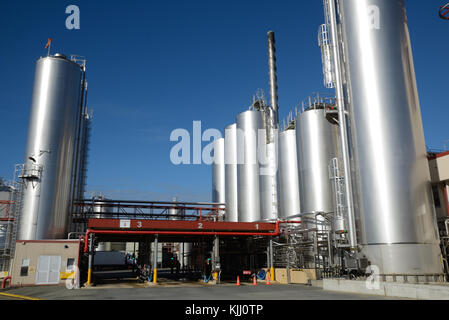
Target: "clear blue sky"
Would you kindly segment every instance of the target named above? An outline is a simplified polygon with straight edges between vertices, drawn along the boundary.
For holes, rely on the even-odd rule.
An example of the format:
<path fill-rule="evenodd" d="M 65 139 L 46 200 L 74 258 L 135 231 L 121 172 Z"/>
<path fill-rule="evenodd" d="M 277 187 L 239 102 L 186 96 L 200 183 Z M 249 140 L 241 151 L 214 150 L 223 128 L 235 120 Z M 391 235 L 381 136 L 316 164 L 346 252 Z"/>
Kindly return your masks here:
<path fill-rule="evenodd" d="M 175 143 L 169 141 L 171 131 L 179 127 L 192 131 L 192 121 L 201 120 L 203 129 L 212 128 L 223 130 L 225 126 L 234 122 L 237 114 L 247 109 L 256 90 L 261 87 L 268 95 L 266 32 L 273 29 L 276 34 L 278 65 L 280 115 L 283 119 L 292 107 L 313 92 L 323 92 L 320 53 L 317 43 L 317 30 L 323 19 L 321 0 L 257 1 L 101 1 L 97 0 L 81 1 L 2 1 L 0 12 L 1 49 L 0 54 L 0 176 L 11 179 L 14 164 L 23 162 L 33 81 L 35 60 L 47 53 L 44 47 L 49 36 L 54 39 L 52 52 L 83 55 L 88 59 L 89 107 L 95 110 L 88 168 L 87 191 L 101 191 L 108 197 L 147 200 L 167 200 L 176 195 L 184 201 L 211 201 L 211 168 L 205 165 L 175 166 L 170 163 L 170 150 Z M 444 141 L 449 139 L 447 93 L 447 58 L 449 50 L 449 23 L 438 18 L 438 8 L 445 0 L 407 0 L 407 6 L 426 140 L 429 146 L 443 148 Z M 68 31 L 65 27 L 65 8 L 72 4 L 78 5 L 81 12 L 81 29 Z"/>

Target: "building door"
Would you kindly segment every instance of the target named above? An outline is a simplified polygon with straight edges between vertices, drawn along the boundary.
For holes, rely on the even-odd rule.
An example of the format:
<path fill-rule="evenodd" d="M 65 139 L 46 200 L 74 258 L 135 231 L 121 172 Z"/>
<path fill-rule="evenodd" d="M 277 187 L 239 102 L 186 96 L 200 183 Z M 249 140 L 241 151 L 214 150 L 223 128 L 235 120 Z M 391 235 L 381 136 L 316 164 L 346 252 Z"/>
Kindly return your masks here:
<path fill-rule="evenodd" d="M 59 284 L 60 280 L 61 256 L 39 256 L 38 261 L 36 276 L 36 280 L 35 284 L 39 285 L 44 284 Z"/>

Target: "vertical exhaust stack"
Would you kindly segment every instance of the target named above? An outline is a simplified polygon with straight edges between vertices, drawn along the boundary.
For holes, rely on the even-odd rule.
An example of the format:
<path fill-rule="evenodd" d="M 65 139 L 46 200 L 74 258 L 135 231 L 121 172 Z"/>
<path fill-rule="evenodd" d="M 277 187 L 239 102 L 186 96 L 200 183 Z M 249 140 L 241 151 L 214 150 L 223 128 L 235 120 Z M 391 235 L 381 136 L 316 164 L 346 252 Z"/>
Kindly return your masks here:
<path fill-rule="evenodd" d="M 265 119 L 266 140 L 261 149 L 263 154 L 258 155 L 263 157 L 258 160 L 261 162 L 260 174 L 260 182 L 261 220 L 276 220 L 278 216 L 277 185 L 277 168 L 278 124 L 278 95 L 276 57 L 275 40 L 273 31 L 269 31 L 267 35 L 268 39 L 268 55 L 269 73 L 270 91 L 271 105 L 265 108 Z"/>
<path fill-rule="evenodd" d="M 276 58 L 275 37 L 273 31 L 269 31 L 267 37 L 268 35 L 268 54 L 269 70 L 270 92 L 271 101 L 272 117 L 272 124 L 274 129 L 278 129 L 279 118 L 278 117 L 278 96 L 277 73 Z"/>

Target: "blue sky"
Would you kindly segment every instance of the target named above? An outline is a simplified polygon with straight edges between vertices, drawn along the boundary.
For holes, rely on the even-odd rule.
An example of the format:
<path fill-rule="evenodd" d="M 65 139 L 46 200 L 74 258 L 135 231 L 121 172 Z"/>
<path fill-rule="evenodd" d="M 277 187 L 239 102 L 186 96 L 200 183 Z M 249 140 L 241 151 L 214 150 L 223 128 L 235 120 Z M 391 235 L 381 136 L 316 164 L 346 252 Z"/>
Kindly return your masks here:
<path fill-rule="evenodd" d="M 0 28 L 2 47 L 0 54 L 0 177 L 11 179 L 14 164 L 23 162 L 33 81 L 35 60 L 47 54 L 44 47 L 49 37 L 53 38 L 52 53 L 79 54 L 88 59 L 89 107 L 95 110 L 88 168 L 87 190 L 115 198 L 147 200 L 169 200 L 174 195 L 185 201 L 211 201 L 211 168 L 206 165 L 174 166 L 170 161 L 170 149 L 176 144 L 168 140 L 173 129 L 182 128 L 192 131 L 193 121 L 202 121 L 203 130 L 210 128 L 221 129 L 234 122 L 237 114 L 247 109 L 256 90 L 261 87 L 268 95 L 268 78 L 266 32 L 273 29 L 276 34 L 278 65 L 280 117 L 284 118 L 290 109 L 313 92 L 323 92 L 320 53 L 317 43 L 317 30 L 322 21 L 322 4 L 320 0 L 256 1 L 132 1 L 48 1 L 3 1 L 0 13 Z M 449 22 L 438 19 L 438 8 L 446 1 L 434 0 L 407 0 L 407 7 L 426 141 L 429 146 L 443 149 L 445 140 L 449 140 L 447 122 L 449 111 L 446 101 L 447 85 L 446 61 L 449 50 Z M 81 14 L 81 30 L 66 30 L 66 7 L 73 4 L 79 6 Z"/>

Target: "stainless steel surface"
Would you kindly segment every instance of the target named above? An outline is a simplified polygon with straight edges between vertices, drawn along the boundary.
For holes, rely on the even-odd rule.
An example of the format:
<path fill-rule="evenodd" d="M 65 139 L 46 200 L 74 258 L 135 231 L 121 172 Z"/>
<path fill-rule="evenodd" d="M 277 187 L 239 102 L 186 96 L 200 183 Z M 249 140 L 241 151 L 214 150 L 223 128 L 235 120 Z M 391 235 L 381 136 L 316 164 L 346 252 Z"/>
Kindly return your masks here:
<path fill-rule="evenodd" d="M 41 166 L 42 172 L 33 179 L 26 179 L 24 187 L 23 207 L 21 213 L 19 233 L 17 238 L 21 240 L 31 240 L 65 238 L 68 226 L 74 161 L 74 153 L 78 120 L 80 116 L 82 70 L 81 66 L 63 58 L 45 57 L 37 61 L 26 150 L 25 155 L 25 173 L 31 170 L 34 166 Z"/>
<path fill-rule="evenodd" d="M 344 194 L 346 202 L 345 212 L 339 218 L 338 224 L 340 229 L 344 228 L 345 224 L 343 220 L 347 219 L 348 235 L 349 243 L 352 250 L 357 250 L 357 242 L 354 210 L 352 180 L 349 152 L 349 145 L 347 127 L 346 110 L 347 110 L 344 98 L 344 88 L 342 68 L 343 68 L 340 52 L 340 40 L 338 36 L 337 17 L 336 9 L 334 0 L 325 0 L 324 5 L 328 4 L 327 12 L 329 20 L 333 54 L 334 75 L 336 95 L 336 102 L 338 111 L 339 131 L 342 165 L 343 163 L 344 179 Z"/>
<path fill-rule="evenodd" d="M 224 147 L 225 143 L 223 138 L 214 141 L 214 154 L 213 171 L 213 175 L 212 202 L 223 203 L 226 201 L 225 196 L 225 176 Z M 223 207 L 222 205 L 218 207 Z"/>
<path fill-rule="evenodd" d="M 334 71 L 335 69 L 332 54 L 332 48 L 329 35 L 329 25 L 326 20 L 326 23 L 321 25 L 319 29 L 318 36 L 318 43 L 321 50 L 322 61 L 323 73 L 323 82 L 325 87 L 330 89 L 335 87 L 335 80 Z M 324 1 L 325 10 L 327 4 L 327 0 Z M 327 18 L 327 11 L 325 11 L 325 17 Z"/>
<path fill-rule="evenodd" d="M 250 111 L 252 110 L 241 113 L 237 117 L 237 128 L 239 131 L 238 136 L 241 135 L 242 137 L 238 137 L 238 144 L 237 142 L 239 163 L 238 166 L 238 214 L 239 222 L 253 222 L 261 220 L 260 209 L 259 181 L 258 146 L 258 130 L 263 129 L 263 113 L 259 111 Z M 265 136 L 264 131 L 261 136 Z"/>
<path fill-rule="evenodd" d="M 279 157 L 278 180 L 278 202 L 279 218 L 282 219 L 301 213 L 300 205 L 299 192 L 298 169 L 297 149 L 296 140 L 296 129 L 292 129 L 279 133 L 279 152 L 278 159 Z"/>
<path fill-rule="evenodd" d="M 178 210 L 176 209 L 176 205 L 173 205 L 173 208 L 168 209 L 168 214 L 169 216 L 173 216 L 174 217 L 169 217 L 169 220 L 175 220 L 177 219 L 176 216 L 178 214 Z M 173 197 L 172 200 L 173 202 L 177 202 L 177 197 Z"/>
<path fill-rule="evenodd" d="M 363 251 L 371 262 L 379 266 L 381 273 L 405 273 L 409 274 L 442 273 L 439 257 L 437 230 L 430 186 L 430 176 L 427 162 L 424 136 L 408 27 L 404 0 L 339 0 L 339 11 L 342 15 L 342 29 L 348 86 L 350 124 L 355 177 L 356 212 L 360 220 L 360 241 L 364 246 Z"/>
<path fill-rule="evenodd" d="M 277 220 L 278 216 L 277 189 L 277 153 L 278 137 L 277 130 L 274 130 L 274 139 L 272 143 L 266 144 L 266 140 L 261 137 L 259 151 L 259 179 L 260 201 L 261 201 L 260 208 L 261 220 L 265 221 L 270 220 Z"/>
<path fill-rule="evenodd" d="M 92 218 L 99 219 L 105 219 L 112 218 L 111 212 L 112 214 L 113 210 L 113 209 L 104 205 L 108 204 L 103 200 L 108 200 L 100 195 L 93 200 L 93 213 Z M 111 242 L 99 242 L 96 251 L 110 251 L 112 250 L 112 246 Z"/>
<path fill-rule="evenodd" d="M 271 102 L 271 106 L 273 113 L 273 117 L 274 129 L 278 128 L 279 121 L 278 112 L 278 94 L 277 73 L 276 58 L 275 37 L 273 31 L 269 31 L 267 35 L 268 39 L 268 53 L 269 71 L 270 93 Z"/>
<path fill-rule="evenodd" d="M 191 253 L 193 244 L 191 243 L 180 243 L 179 246 L 180 249 L 179 254 L 179 259 L 181 266 L 181 268 L 189 268 L 191 265 Z"/>
<path fill-rule="evenodd" d="M 300 201 L 301 212 L 323 212 L 328 213 L 334 211 L 333 200 L 332 185 L 329 174 L 329 170 L 330 160 L 338 156 L 338 126 L 331 123 L 326 119 L 325 109 L 311 109 L 298 114 L 296 121 L 296 134 L 298 161 L 298 169 Z"/>
<path fill-rule="evenodd" d="M 153 252 L 152 267 L 153 271 L 158 268 L 158 247 L 158 235 L 155 235 L 153 245 Z"/>
<path fill-rule="evenodd" d="M 226 217 L 226 221 L 233 222 L 238 222 L 238 205 L 237 172 L 237 124 L 232 124 L 225 129 L 225 187 Z"/>
<path fill-rule="evenodd" d="M 94 198 L 92 202 L 93 204 L 93 214 L 92 218 L 99 219 L 104 219 L 111 218 L 112 216 L 113 209 L 112 208 L 107 206 L 109 204 L 104 200 L 108 200 L 102 196 L 97 196 L 99 197 Z"/>
<path fill-rule="evenodd" d="M 269 31 L 267 35 L 268 41 L 268 53 L 269 75 L 271 106 L 265 109 L 265 125 L 266 133 L 265 137 L 260 137 L 262 141 L 258 141 L 259 145 L 259 158 L 260 174 L 259 178 L 260 202 L 260 216 L 261 220 L 276 220 L 278 216 L 277 189 L 277 158 L 278 136 L 279 121 L 278 110 L 278 92 L 277 77 L 276 54 L 274 31 Z"/>

